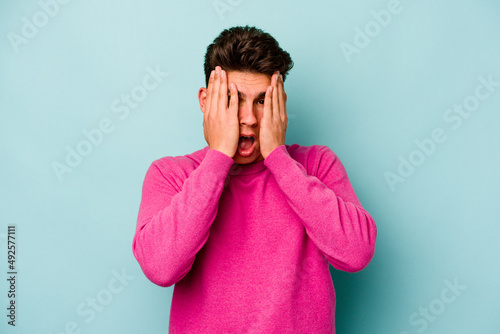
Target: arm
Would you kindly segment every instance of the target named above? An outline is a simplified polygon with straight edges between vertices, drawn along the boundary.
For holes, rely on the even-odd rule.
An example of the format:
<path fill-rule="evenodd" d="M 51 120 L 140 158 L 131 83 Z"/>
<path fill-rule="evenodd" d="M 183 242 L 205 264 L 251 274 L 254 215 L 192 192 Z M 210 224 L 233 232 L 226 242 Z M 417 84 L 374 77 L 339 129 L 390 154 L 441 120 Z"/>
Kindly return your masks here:
<path fill-rule="evenodd" d="M 174 174 L 162 173 L 156 164 L 152 163 L 146 174 L 142 191 L 142 196 L 132 248 L 134 255 L 147 278 L 157 285 L 164 287 L 171 286 L 183 278 L 190 270 L 194 262 L 196 253 L 203 247 L 209 236 L 209 229 L 217 214 L 219 201 L 228 172 L 233 163 L 232 159 L 223 153 L 209 148 L 201 164 L 194 170 L 184 182 L 180 191 L 175 185 Z"/>
<path fill-rule="evenodd" d="M 265 164 L 272 172 L 278 184 L 286 196 L 288 202 L 297 215 L 301 218 L 307 234 L 333 267 L 337 269 L 349 272 L 356 272 L 365 268 L 369 263 L 374 255 L 377 230 L 374 220 L 367 211 L 363 209 L 351 185 L 345 170 L 341 162 L 331 149 L 326 146 L 321 147 L 317 153 L 314 165 L 317 169 L 316 176 L 309 175 L 302 165 L 290 157 L 285 145 L 280 145 L 265 160 Z"/>

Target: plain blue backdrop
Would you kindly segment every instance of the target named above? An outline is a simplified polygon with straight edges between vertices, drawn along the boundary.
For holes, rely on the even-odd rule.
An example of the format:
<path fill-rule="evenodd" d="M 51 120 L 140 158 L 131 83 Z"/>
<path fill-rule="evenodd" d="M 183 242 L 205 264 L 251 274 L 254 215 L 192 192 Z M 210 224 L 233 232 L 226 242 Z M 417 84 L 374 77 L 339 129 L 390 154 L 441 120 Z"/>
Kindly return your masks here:
<path fill-rule="evenodd" d="M 206 146 L 197 94 L 204 83 L 203 62 L 206 48 L 223 29 L 237 25 L 254 25 L 272 34 L 291 55 L 295 65 L 285 81 L 289 119 L 286 144 L 327 145 L 340 157 L 361 203 L 373 216 L 379 230 L 375 256 L 367 269 L 353 275 L 330 268 L 337 294 L 336 333 L 404 334 L 425 333 L 500 333 L 499 242 L 500 231 L 498 218 L 500 145 L 500 2 L 492 0 L 472 1 L 393 0 L 389 1 L 317 1 L 309 2 L 232 0 L 208 1 L 22 1 L 4 0 L 0 6 L 0 255 L 1 333 L 167 333 L 173 287 L 161 288 L 147 280 L 131 252 L 144 175 L 151 162 L 162 157 L 188 154 Z M 8 323 L 7 226 L 16 224 L 16 327 Z M 152 71 L 157 79 L 146 88 L 142 81 Z"/>

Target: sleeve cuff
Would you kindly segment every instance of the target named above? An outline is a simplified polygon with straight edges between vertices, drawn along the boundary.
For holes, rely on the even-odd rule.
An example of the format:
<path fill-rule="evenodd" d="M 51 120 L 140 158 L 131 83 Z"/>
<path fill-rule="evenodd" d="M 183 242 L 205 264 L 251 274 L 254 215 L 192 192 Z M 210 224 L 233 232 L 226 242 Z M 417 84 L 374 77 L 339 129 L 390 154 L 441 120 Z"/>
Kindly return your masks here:
<path fill-rule="evenodd" d="M 285 163 L 286 164 L 287 159 L 292 159 L 287 150 L 285 145 L 284 144 L 275 148 L 267 157 L 264 161 L 264 165 L 268 168 L 273 171 L 279 171 L 282 169 L 286 169 Z"/>
<path fill-rule="evenodd" d="M 213 149 L 209 149 L 206 154 L 201 164 L 208 166 L 210 171 L 216 174 L 224 175 L 222 176 L 226 177 L 228 173 L 234 162 L 234 160 L 225 154 L 219 151 Z"/>

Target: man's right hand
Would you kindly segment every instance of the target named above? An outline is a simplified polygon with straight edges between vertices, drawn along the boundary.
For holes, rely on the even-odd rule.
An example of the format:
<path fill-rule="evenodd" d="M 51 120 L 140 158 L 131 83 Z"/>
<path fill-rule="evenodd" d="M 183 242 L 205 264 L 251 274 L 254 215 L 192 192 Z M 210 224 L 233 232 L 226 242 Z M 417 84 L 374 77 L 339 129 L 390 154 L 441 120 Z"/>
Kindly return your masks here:
<path fill-rule="evenodd" d="M 228 107 L 227 80 L 227 72 L 222 70 L 220 66 L 216 66 L 216 69 L 212 71 L 209 80 L 205 104 L 204 119 L 203 123 L 205 139 L 210 148 L 221 152 L 233 158 L 237 151 L 239 139 L 238 99 L 238 93 L 236 85 L 233 82 L 230 86 L 230 92 L 231 98 Z"/>

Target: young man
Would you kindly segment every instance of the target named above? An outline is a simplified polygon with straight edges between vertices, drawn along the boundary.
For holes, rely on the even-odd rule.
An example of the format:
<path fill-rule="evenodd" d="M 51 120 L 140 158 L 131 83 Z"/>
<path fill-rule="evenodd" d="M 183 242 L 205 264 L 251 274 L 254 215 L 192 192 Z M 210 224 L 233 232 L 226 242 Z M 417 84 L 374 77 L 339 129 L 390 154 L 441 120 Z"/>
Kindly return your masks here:
<path fill-rule="evenodd" d="M 168 287 L 175 284 L 170 314 L 169 333 L 335 333 L 335 295 L 329 265 L 346 272 L 356 272 L 365 268 L 374 256 L 377 229 L 372 217 L 361 206 L 340 160 L 326 145 L 305 146 L 285 144 L 287 121 L 284 80 L 293 63 L 289 55 L 272 36 L 254 27 L 244 26 L 224 30 L 207 49 L 204 64 L 207 88 L 200 88 L 198 96 L 203 115 L 204 136 L 208 144 L 205 148 L 183 156 L 161 158 L 153 162 L 146 173 L 133 245 L 133 253 L 147 278 L 159 286 Z"/>

